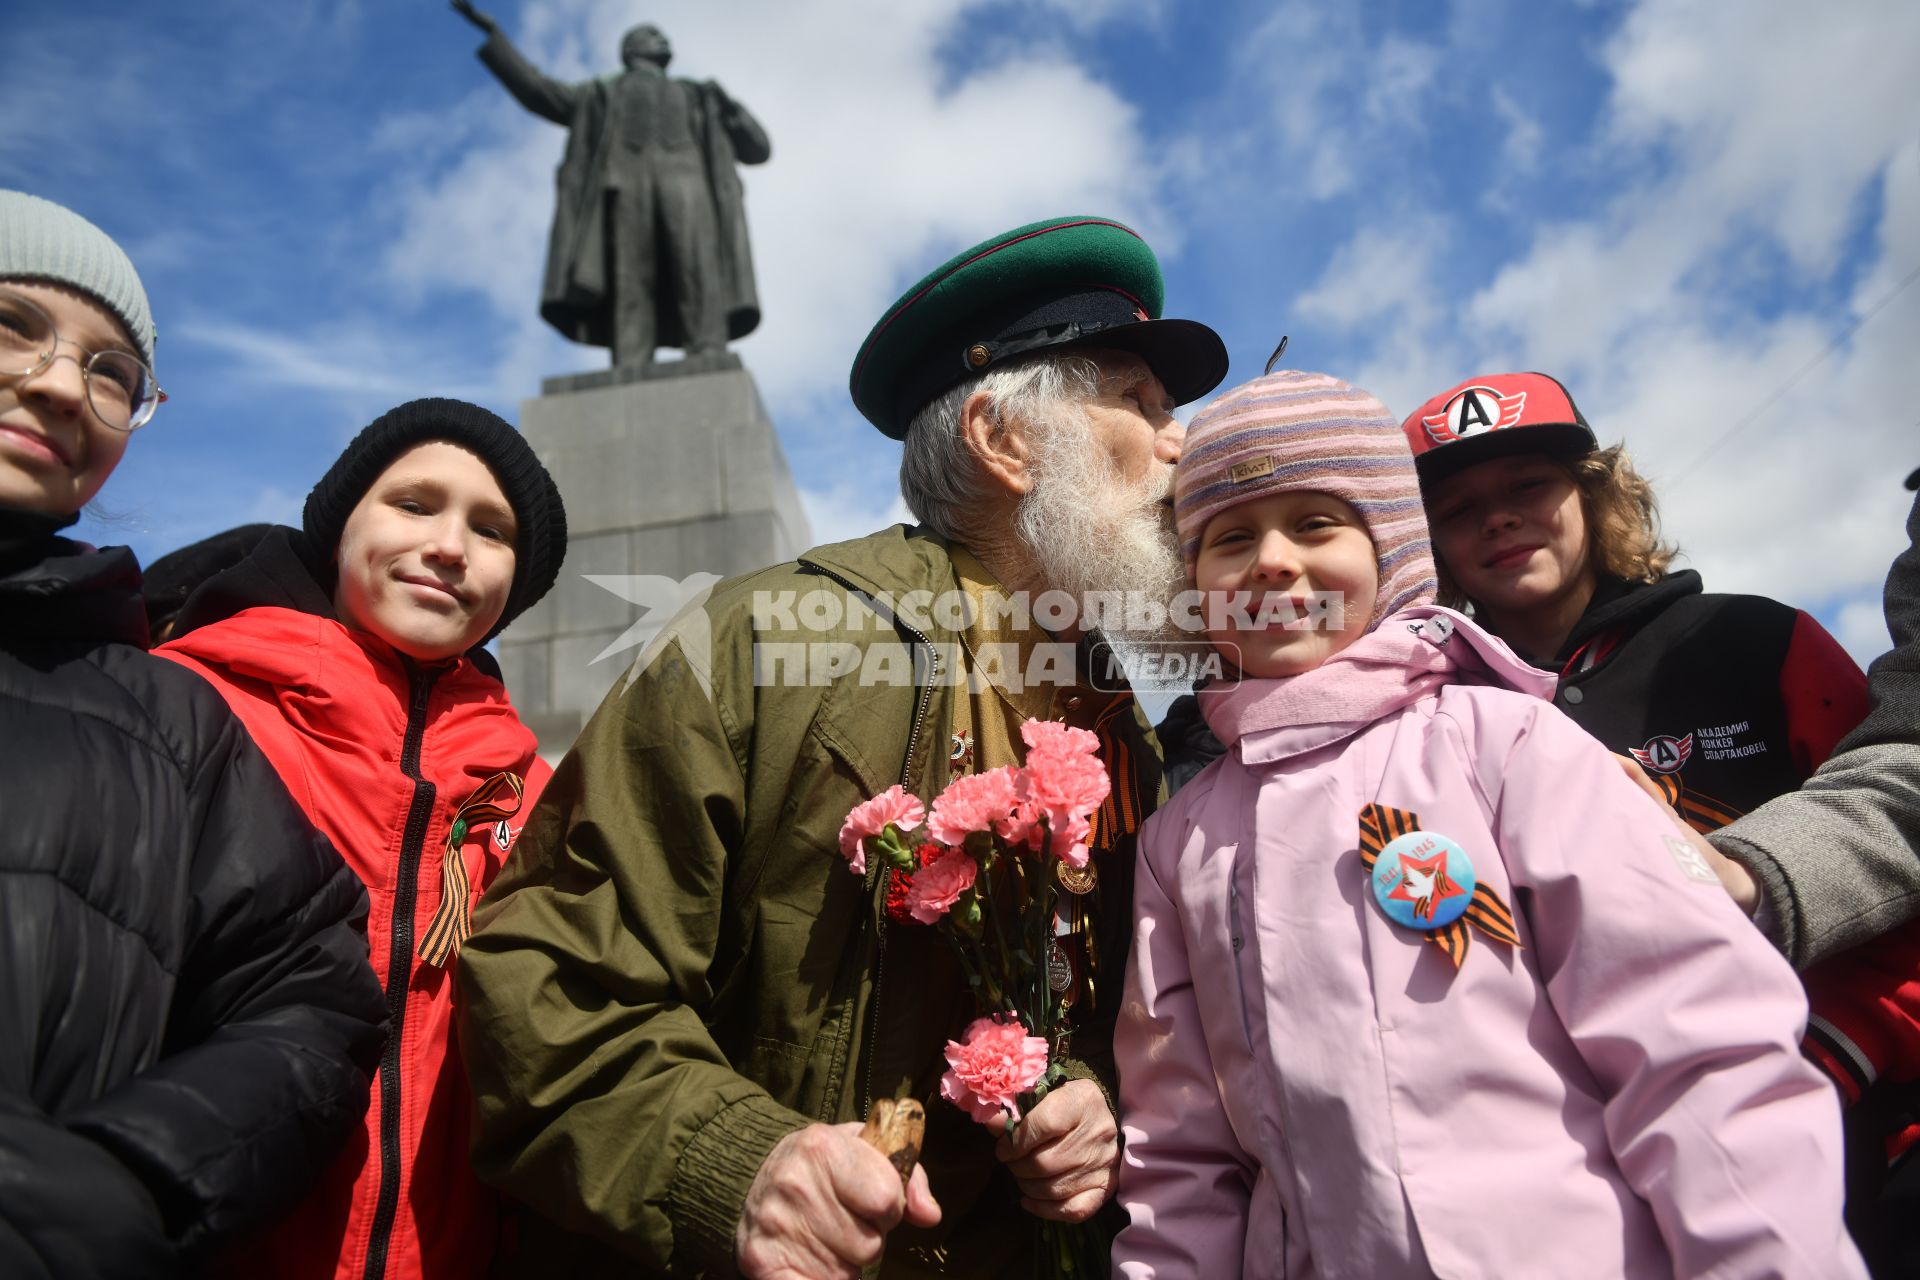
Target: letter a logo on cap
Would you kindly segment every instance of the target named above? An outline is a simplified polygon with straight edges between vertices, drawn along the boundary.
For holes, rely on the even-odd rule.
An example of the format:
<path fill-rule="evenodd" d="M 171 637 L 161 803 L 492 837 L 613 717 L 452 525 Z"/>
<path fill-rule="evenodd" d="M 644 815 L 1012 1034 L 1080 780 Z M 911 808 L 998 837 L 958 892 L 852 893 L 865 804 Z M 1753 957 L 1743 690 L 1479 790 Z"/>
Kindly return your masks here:
<path fill-rule="evenodd" d="M 1436 443 L 1444 444 L 1495 430 L 1509 428 L 1518 424 L 1526 399 L 1525 391 L 1502 397 L 1493 387 L 1469 386 L 1455 393 L 1440 413 L 1423 416 L 1422 421 L 1428 433 Z"/>

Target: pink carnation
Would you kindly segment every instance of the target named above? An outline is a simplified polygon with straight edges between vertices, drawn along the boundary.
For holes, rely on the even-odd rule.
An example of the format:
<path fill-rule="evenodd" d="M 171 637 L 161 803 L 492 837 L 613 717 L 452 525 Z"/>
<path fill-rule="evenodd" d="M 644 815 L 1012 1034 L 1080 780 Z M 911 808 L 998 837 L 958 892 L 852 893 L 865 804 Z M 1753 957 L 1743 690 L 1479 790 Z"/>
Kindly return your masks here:
<path fill-rule="evenodd" d="M 933 924 L 945 916 L 964 893 L 974 885 L 978 868 L 972 857 L 958 849 L 942 849 L 936 854 L 929 848 L 907 891 L 905 907 L 912 919 L 923 924 Z"/>
<path fill-rule="evenodd" d="M 949 1041 L 944 1052 L 950 1068 L 941 1079 L 941 1094 L 982 1124 L 993 1124 L 1008 1118 L 1018 1122 L 1021 1113 L 1015 1098 L 1033 1089 L 1048 1069 L 1048 1045 L 1044 1038 L 1031 1036 L 1020 1022 L 983 1017 L 970 1023 L 960 1042 Z"/>
<path fill-rule="evenodd" d="M 1086 867 L 1090 857 L 1090 847 L 1091 823 L 1087 818 L 1070 818 L 1066 823 L 1050 826 L 1051 850 L 1062 862 L 1075 869 Z"/>
<path fill-rule="evenodd" d="M 1010 816 L 994 823 L 994 832 L 1010 845 L 1017 847 L 1024 845 L 1037 851 L 1041 840 L 1041 814 L 1033 805 L 1023 800 L 1016 805 Z M 1024 776 L 1019 784 L 1021 790 L 1025 789 Z"/>
<path fill-rule="evenodd" d="M 1021 734 L 1031 753 L 1059 755 L 1075 754 L 1097 756 L 1099 739 L 1093 732 L 1072 726 L 1060 721 L 1030 720 L 1021 725 Z"/>
<path fill-rule="evenodd" d="M 1016 804 L 1018 771 L 1011 767 L 1001 767 L 982 773 L 962 776 L 954 780 L 934 802 L 928 822 L 929 834 L 937 841 L 955 847 L 962 845 L 969 834 L 988 831 L 996 822 L 1004 822 Z"/>
<path fill-rule="evenodd" d="M 1085 866 L 1088 820 L 1110 794 L 1110 779 L 1098 753 L 1098 739 L 1092 732 L 1051 721 L 1030 721 L 1022 726 L 1022 735 L 1029 747 L 1025 768 L 1024 798 L 1048 823 L 1055 853 L 1072 866 Z"/>
<path fill-rule="evenodd" d="M 853 874 L 865 876 L 866 868 L 866 840 L 883 832 L 888 825 L 896 825 L 903 834 L 921 825 L 925 818 L 925 810 L 921 801 L 897 784 L 884 792 L 853 807 L 839 832 L 839 847 Z"/>

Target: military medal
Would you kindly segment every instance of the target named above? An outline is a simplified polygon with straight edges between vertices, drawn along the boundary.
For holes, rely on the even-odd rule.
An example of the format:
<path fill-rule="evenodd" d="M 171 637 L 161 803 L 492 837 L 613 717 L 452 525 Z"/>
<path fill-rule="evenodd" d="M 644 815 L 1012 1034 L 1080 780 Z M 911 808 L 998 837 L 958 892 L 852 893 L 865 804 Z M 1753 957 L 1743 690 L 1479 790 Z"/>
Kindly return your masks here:
<path fill-rule="evenodd" d="M 1464 961 L 1471 944 L 1470 923 L 1490 939 L 1514 947 L 1521 946 L 1510 910 L 1494 887 L 1479 881 L 1470 856 L 1455 840 L 1421 827 L 1417 813 L 1371 803 L 1361 811 L 1359 849 L 1378 907 L 1398 926 L 1419 931 L 1446 954 L 1457 969 Z"/>
<path fill-rule="evenodd" d="M 1091 891 L 1097 884 L 1097 875 L 1090 860 L 1085 866 L 1077 868 L 1069 866 L 1065 861 L 1057 861 L 1055 865 L 1055 875 L 1060 886 L 1075 895 L 1083 895 Z"/>
<path fill-rule="evenodd" d="M 1070 959 L 1056 938 L 1049 940 L 1047 960 L 1047 981 L 1049 989 L 1056 995 L 1063 995 L 1070 989 L 1073 979 L 1073 967 Z"/>

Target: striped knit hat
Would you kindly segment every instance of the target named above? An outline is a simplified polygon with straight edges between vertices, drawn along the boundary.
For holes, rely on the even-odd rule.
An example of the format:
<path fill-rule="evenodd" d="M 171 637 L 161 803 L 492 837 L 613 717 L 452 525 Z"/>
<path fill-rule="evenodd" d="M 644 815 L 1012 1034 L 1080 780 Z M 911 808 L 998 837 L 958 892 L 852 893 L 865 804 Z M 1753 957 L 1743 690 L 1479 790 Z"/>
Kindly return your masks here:
<path fill-rule="evenodd" d="M 1437 579 L 1413 456 L 1397 419 L 1370 394 L 1325 374 L 1283 371 L 1260 377 L 1224 393 L 1199 413 L 1189 425 L 1175 477 L 1174 508 L 1183 557 L 1191 575 L 1204 527 L 1216 514 L 1251 499 L 1294 490 L 1330 493 L 1351 504 L 1361 516 L 1378 554 L 1380 584 L 1369 628 L 1401 609 L 1434 601 Z"/>
<path fill-rule="evenodd" d="M 151 366 L 154 358 L 155 331 L 147 295 L 130 260 L 117 243 L 85 218 L 53 202 L 20 191 L 0 190 L 0 277 L 53 281 L 68 285 L 96 298 L 123 324 L 142 358 Z"/>

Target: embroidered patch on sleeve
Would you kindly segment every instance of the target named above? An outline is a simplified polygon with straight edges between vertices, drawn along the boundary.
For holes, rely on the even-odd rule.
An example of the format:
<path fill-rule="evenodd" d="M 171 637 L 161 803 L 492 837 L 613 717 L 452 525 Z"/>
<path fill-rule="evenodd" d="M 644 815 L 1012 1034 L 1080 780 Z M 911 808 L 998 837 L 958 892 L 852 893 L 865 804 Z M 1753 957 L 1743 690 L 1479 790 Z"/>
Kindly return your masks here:
<path fill-rule="evenodd" d="M 1720 880 L 1705 858 L 1686 841 L 1678 836 L 1665 836 L 1664 840 L 1667 848 L 1682 873 L 1691 880 L 1718 887 Z"/>

